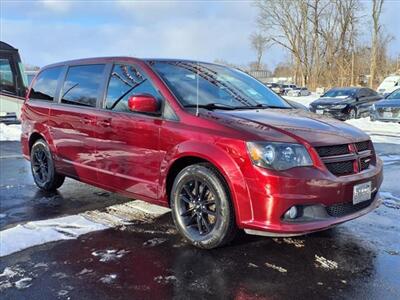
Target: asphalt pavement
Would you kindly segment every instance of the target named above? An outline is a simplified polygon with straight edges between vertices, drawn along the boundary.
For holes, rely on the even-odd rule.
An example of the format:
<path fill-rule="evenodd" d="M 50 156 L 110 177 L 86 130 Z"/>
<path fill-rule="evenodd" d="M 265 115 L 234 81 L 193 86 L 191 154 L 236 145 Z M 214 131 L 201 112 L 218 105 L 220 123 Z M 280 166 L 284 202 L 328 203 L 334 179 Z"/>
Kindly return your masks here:
<path fill-rule="evenodd" d="M 192 248 L 175 230 L 170 214 L 166 214 L 151 222 L 138 221 L 132 224 L 90 233 L 73 239 L 49 243 L 23 250 L 0 258 L 0 299 L 209 299 L 325 299 L 400 299 L 400 187 L 399 180 L 400 156 L 399 145 L 377 144 L 376 148 L 385 160 L 384 173 L 385 179 L 382 187 L 383 203 L 377 210 L 365 216 L 341 225 L 327 231 L 294 238 L 271 238 L 240 235 L 231 246 L 209 251 Z M 68 179 L 57 193 L 43 193 L 36 188 L 31 177 L 29 163 L 22 158 L 19 142 L 0 142 L 0 231 L 29 221 L 49 219 L 94 210 L 101 210 L 111 205 L 130 201 L 130 199 Z"/>

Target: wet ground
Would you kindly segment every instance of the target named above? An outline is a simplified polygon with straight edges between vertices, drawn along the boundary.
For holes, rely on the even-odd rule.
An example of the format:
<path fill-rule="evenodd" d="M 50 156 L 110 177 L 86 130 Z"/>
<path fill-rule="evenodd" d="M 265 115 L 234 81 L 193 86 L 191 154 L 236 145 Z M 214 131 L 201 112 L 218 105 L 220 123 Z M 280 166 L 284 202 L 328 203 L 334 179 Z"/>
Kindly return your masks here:
<path fill-rule="evenodd" d="M 379 144 L 375 146 L 385 161 L 385 179 L 381 189 L 384 201 L 380 208 L 370 214 L 327 231 L 296 238 L 276 239 L 241 235 L 231 246 L 211 251 L 197 250 L 189 245 L 176 233 L 169 213 L 152 222 L 146 223 L 138 221 L 133 224 L 87 234 L 75 239 L 50 243 L 27 249 L 1 258 L 0 265 L 0 299 L 193 299 L 215 298 L 258 299 L 315 298 L 400 299 L 400 187 L 399 181 L 400 157 L 399 145 Z M 2 142 L 0 158 L 1 169 L 0 184 L 0 229 L 3 230 L 28 221 L 48 219 L 103 208 L 114 204 L 131 200 L 69 179 L 56 194 L 46 194 L 37 190 L 31 178 L 29 165 L 20 155 L 18 142 Z"/>

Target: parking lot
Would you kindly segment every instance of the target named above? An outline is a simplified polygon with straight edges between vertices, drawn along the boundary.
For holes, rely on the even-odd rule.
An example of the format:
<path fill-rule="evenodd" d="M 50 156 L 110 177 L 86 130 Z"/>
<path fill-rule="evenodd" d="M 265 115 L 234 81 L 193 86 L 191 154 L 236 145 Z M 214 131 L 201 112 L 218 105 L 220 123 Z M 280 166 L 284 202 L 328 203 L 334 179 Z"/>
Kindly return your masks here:
<path fill-rule="evenodd" d="M 321 298 L 390 299 L 400 299 L 400 246 L 399 242 L 400 188 L 396 179 L 400 165 L 398 145 L 381 143 L 374 145 L 385 163 L 384 169 L 385 179 L 381 190 L 383 203 L 377 210 L 370 214 L 327 231 L 294 238 L 270 238 L 240 235 L 231 246 L 210 251 L 198 250 L 187 244 L 176 231 L 169 212 L 154 219 L 127 213 L 128 222 L 111 224 L 107 229 L 76 236 L 64 226 L 64 235 L 70 238 L 26 248 L 1 258 L 0 267 L 0 290 L 2 299 L 74 299 L 97 298 L 101 299 L 152 298 L 206 298 L 271 299 L 317 297 Z M 69 179 L 57 194 L 44 194 L 35 187 L 31 177 L 29 163 L 21 157 L 19 142 L 1 142 L 1 180 L 0 184 L 1 204 L 1 231 L 32 221 L 51 220 L 66 216 L 88 215 L 92 212 L 107 212 L 107 207 L 125 203 L 129 204 L 132 200 Z M 1 240 L 2 245 L 12 240 Z"/>

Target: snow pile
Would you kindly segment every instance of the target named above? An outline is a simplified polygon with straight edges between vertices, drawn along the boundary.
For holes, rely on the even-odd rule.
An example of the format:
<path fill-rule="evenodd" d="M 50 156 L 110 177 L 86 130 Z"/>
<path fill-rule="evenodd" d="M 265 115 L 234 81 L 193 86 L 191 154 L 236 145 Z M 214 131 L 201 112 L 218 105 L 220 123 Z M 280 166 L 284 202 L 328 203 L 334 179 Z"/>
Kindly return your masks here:
<path fill-rule="evenodd" d="M 363 118 L 359 119 L 354 119 L 346 121 L 347 123 L 352 125 L 364 131 L 369 134 L 374 142 L 381 143 L 387 143 L 400 144 L 400 124 L 396 123 L 392 123 L 376 121 L 373 122 L 368 119 L 370 118 Z"/>
<path fill-rule="evenodd" d="M 21 136 L 21 125 L 19 124 L 15 125 L 7 125 L 3 123 L 0 123 L 0 141 L 19 141 Z"/>
<path fill-rule="evenodd" d="M 106 229 L 107 227 L 104 225 L 92 222 L 79 215 L 74 215 L 65 217 L 40 221 L 35 221 L 4 230 L 0 232 L 0 257 L 14 253 L 26 248 L 59 240 L 73 239 L 83 234 L 94 231 Z"/>
<path fill-rule="evenodd" d="M 170 211 L 170 209 L 150 204 L 140 200 L 136 200 L 121 204 L 110 206 L 103 213 L 97 210 L 85 212 L 78 215 L 74 215 L 46 220 L 34 221 L 18 225 L 15 227 L 0 231 L 0 257 L 8 255 L 25 249 L 31 247 L 60 240 L 74 239 L 84 234 L 91 232 L 119 226 L 130 223 L 133 221 L 149 221 L 153 220 L 157 217 Z M 124 255 L 124 252 L 118 252 L 117 255 Z M 105 253 L 111 255 L 116 253 L 113 252 L 107 253 Z M 95 253 L 99 255 L 104 253 Z"/>
<path fill-rule="evenodd" d="M 310 103 L 318 99 L 319 97 L 319 95 L 317 95 L 313 93 L 314 94 L 312 94 L 308 96 L 301 96 L 297 97 L 289 96 L 283 96 L 283 98 L 288 100 L 296 102 L 304 105 L 307 107 L 309 107 Z"/>

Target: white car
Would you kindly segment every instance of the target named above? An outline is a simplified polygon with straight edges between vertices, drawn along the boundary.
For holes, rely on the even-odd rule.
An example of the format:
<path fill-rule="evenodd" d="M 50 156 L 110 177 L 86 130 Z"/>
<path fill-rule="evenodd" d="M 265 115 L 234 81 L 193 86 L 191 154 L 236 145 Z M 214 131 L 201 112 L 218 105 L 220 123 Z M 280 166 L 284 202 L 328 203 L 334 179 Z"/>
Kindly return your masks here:
<path fill-rule="evenodd" d="M 309 90 L 305 87 L 301 87 L 303 88 L 296 88 L 291 90 L 287 92 L 287 96 L 299 97 L 302 96 L 307 96 L 311 94 Z"/>
<path fill-rule="evenodd" d="M 377 90 L 378 93 L 385 97 L 386 96 L 394 91 L 400 87 L 400 75 L 393 75 L 386 77 L 379 86 Z"/>

